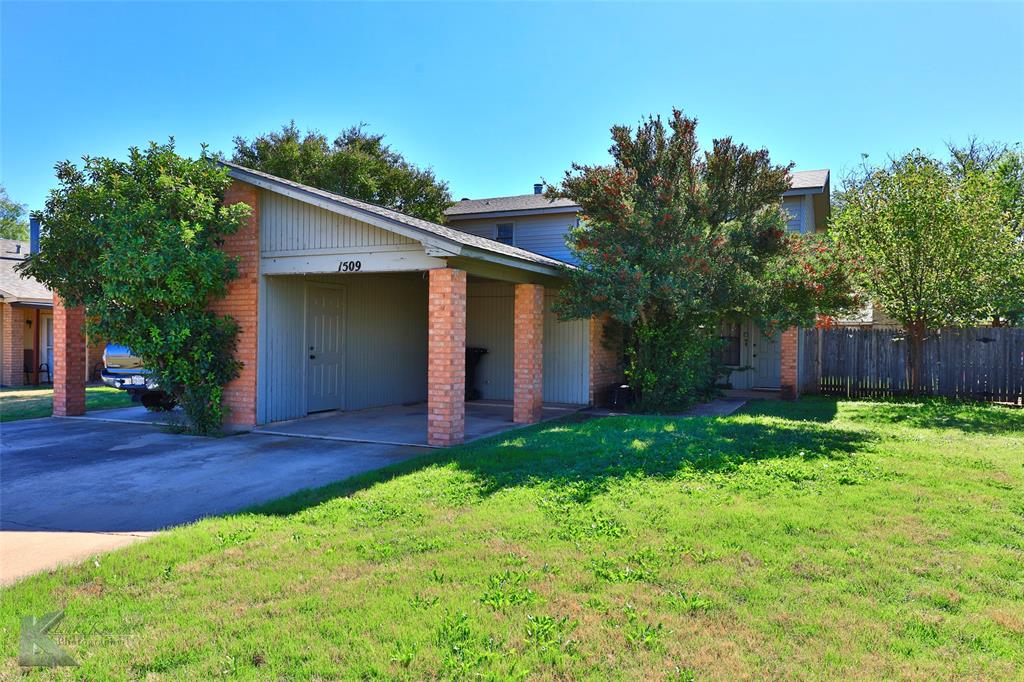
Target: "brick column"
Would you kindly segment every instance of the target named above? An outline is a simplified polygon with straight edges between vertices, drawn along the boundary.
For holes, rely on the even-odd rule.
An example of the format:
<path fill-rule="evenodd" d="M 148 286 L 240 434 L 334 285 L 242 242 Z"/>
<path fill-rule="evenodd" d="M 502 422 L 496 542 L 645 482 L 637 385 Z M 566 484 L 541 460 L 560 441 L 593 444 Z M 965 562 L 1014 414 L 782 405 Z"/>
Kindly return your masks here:
<path fill-rule="evenodd" d="M 596 406 L 606 400 L 605 390 L 614 383 L 623 381 L 624 377 L 621 359 L 622 349 L 620 339 L 608 339 L 605 335 L 605 328 L 611 318 L 606 314 L 599 317 L 592 317 L 589 321 L 589 403 Z"/>
<path fill-rule="evenodd" d="M 0 384 L 7 386 L 21 386 L 24 382 L 24 331 L 25 327 L 23 310 L 5 302 L 2 313 L 2 327 L 1 331 L 3 355 L 0 371 Z"/>
<path fill-rule="evenodd" d="M 530 424 L 540 421 L 542 417 L 543 387 L 543 354 L 544 286 L 535 284 L 516 284 L 515 289 L 514 314 L 514 422 Z"/>
<path fill-rule="evenodd" d="M 252 212 L 248 220 L 233 234 L 226 237 L 222 248 L 227 254 L 238 257 L 238 277 L 228 284 L 226 296 L 213 302 L 210 306 L 211 311 L 232 317 L 239 326 L 238 343 L 235 356 L 243 365 L 238 377 L 224 386 L 222 403 L 226 409 L 225 423 L 237 426 L 254 426 L 256 422 L 256 407 L 258 347 L 259 245 L 259 191 L 257 187 L 235 180 L 225 194 L 224 205 L 243 202 L 251 207 Z"/>
<path fill-rule="evenodd" d="M 55 293 L 53 310 L 54 346 L 53 390 L 53 416 L 73 416 L 85 414 L 85 366 L 86 352 L 84 328 L 85 317 L 83 307 L 66 308 Z"/>
<path fill-rule="evenodd" d="M 800 330 L 796 327 L 792 327 L 781 333 L 780 342 L 781 367 L 780 374 L 780 388 L 783 399 L 794 400 L 799 397 L 800 389 L 798 372 L 799 358 L 799 338 Z"/>
<path fill-rule="evenodd" d="M 448 446 L 460 444 L 464 440 L 465 422 L 465 357 L 467 280 L 465 271 L 448 268 L 429 270 L 428 323 L 428 415 L 427 432 L 429 445 Z"/>

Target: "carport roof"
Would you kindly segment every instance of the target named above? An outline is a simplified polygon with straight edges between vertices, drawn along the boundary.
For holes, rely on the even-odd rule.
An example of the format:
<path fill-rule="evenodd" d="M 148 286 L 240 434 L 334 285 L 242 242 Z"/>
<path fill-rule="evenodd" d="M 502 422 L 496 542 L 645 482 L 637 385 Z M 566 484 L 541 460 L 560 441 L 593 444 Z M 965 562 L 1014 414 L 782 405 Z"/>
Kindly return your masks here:
<path fill-rule="evenodd" d="M 432 243 L 442 242 L 452 248 L 452 254 L 470 257 L 492 254 L 535 266 L 541 266 L 551 274 L 559 274 L 562 268 L 573 266 L 562 261 L 529 251 L 418 218 L 393 210 L 285 179 L 229 162 L 221 161 L 229 170 L 229 174 L 234 178 L 273 191 L 279 192 L 297 200 L 322 205 L 327 204 L 361 216 L 401 228 L 406 234 L 410 229 L 416 234 L 429 238 Z"/>

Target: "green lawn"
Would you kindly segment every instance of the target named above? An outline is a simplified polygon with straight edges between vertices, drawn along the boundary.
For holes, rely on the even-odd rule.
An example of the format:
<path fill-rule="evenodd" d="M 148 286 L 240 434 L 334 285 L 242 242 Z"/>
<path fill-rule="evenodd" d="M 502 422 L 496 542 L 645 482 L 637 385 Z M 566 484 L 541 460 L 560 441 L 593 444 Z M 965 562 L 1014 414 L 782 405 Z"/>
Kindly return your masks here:
<path fill-rule="evenodd" d="M 52 412 L 53 391 L 51 387 L 17 387 L 0 389 L 0 422 L 51 416 Z M 130 397 L 127 392 L 105 386 L 87 386 L 86 391 L 86 410 L 122 407 L 131 405 Z"/>
<path fill-rule="evenodd" d="M 869 403 L 806 399 L 798 403 L 760 402 L 729 418 L 617 418 L 556 422 L 416 460 L 232 517 L 207 520 L 73 568 L 31 578 L 0 593 L 1 671 L 14 675 L 18 617 L 65 607 L 66 619 L 54 632 L 82 664 L 76 671 L 34 672 L 40 677 L 191 679 L 517 678 L 570 679 L 956 678 L 1021 679 L 1024 660 L 1024 410 L 942 403 Z"/>

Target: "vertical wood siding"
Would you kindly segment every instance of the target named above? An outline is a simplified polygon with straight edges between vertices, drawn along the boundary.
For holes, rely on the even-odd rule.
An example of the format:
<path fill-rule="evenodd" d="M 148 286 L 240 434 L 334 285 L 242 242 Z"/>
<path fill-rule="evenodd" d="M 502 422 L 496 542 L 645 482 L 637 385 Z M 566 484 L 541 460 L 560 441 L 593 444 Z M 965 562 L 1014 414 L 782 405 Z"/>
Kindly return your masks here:
<path fill-rule="evenodd" d="M 305 416 L 307 412 L 306 375 L 308 354 L 305 345 L 305 289 L 308 281 L 344 286 L 345 301 L 345 392 L 343 409 L 352 410 L 384 405 L 426 400 L 427 339 L 426 334 L 426 284 L 419 274 L 391 276 L 383 275 L 287 276 L 264 277 L 264 316 L 266 321 L 262 336 L 258 418 L 261 423 Z"/>
<path fill-rule="evenodd" d="M 477 386 L 481 391 L 483 399 L 512 400 L 513 392 L 514 293 L 512 284 L 494 282 L 470 282 L 467 293 L 467 346 L 487 347 L 488 353 L 482 359 L 478 367 Z M 550 308 L 556 298 L 549 293 L 545 301 L 543 392 L 545 402 L 584 404 L 588 402 L 589 327 L 586 320 L 561 322 Z"/>
<path fill-rule="evenodd" d="M 408 245 L 418 243 L 406 237 L 272 192 L 264 190 L 261 195 L 260 218 L 260 245 L 262 253 L 306 251 L 321 249 L 339 249 L 355 247 L 371 247 Z"/>

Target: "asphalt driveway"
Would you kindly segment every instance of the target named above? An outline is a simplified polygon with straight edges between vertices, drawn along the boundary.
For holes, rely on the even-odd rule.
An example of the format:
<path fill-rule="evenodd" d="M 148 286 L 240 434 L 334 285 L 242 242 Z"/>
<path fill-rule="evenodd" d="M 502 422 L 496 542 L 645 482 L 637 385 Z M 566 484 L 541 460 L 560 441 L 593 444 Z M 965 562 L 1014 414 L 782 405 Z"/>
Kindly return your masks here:
<path fill-rule="evenodd" d="M 0 572 L 5 583 L 16 573 L 44 568 L 124 544 L 166 527 L 234 511 L 306 488 L 316 487 L 422 454 L 425 450 L 382 445 L 314 440 L 251 433 L 218 438 L 203 438 L 167 433 L 153 425 L 52 418 L 0 423 Z"/>

